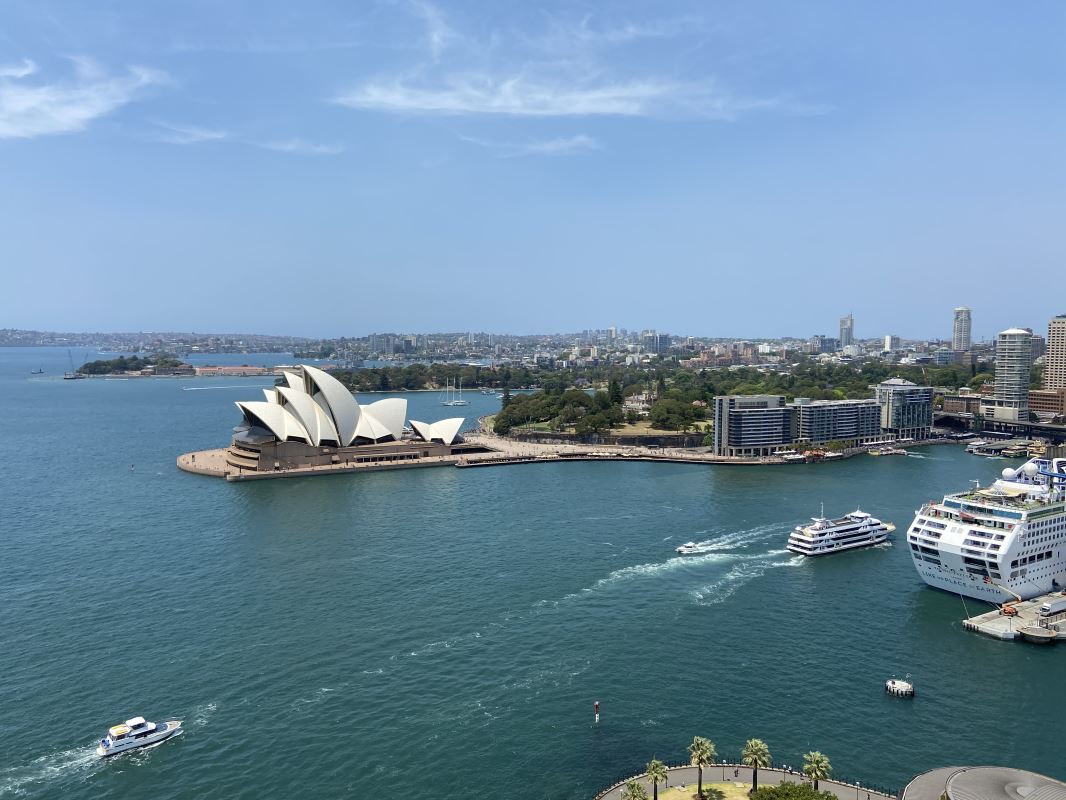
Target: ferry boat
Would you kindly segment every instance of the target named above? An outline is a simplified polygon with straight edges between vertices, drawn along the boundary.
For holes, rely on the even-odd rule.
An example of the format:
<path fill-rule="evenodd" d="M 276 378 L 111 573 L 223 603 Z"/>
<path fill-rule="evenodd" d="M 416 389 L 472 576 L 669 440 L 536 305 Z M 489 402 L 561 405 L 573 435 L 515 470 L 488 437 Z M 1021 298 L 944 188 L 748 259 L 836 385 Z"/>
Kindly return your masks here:
<path fill-rule="evenodd" d="M 158 743 L 182 731 L 182 720 L 175 720 L 159 723 L 147 722 L 144 717 L 137 716 L 108 729 L 108 735 L 101 739 L 96 749 L 98 755 L 106 757 Z"/>
<path fill-rule="evenodd" d="M 941 502 L 931 501 L 918 510 L 907 536 L 913 562 L 921 578 L 932 587 L 998 604 L 1013 599 L 1026 599 L 1066 588 L 1066 458 L 1033 458 L 1018 468 L 1005 468 L 992 486 L 982 487 L 978 483 L 970 490 L 945 496 Z"/>
<path fill-rule="evenodd" d="M 812 524 L 804 526 L 796 526 L 789 538 L 786 546 L 788 550 L 808 557 L 840 552 L 882 543 L 896 527 L 890 523 L 885 523 L 860 510 L 857 510 L 837 519 L 828 519 L 823 516 L 812 519 Z"/>

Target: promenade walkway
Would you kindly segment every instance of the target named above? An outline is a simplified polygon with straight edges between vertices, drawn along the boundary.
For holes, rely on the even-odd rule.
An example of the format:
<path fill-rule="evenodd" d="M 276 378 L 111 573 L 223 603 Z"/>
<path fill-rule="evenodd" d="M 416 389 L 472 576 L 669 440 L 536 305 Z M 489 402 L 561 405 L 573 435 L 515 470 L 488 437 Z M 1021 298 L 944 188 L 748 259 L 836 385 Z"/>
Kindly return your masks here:
<path fill-rule="evenodd" d="M 896 800 L 896 795 L 853 784 L 830 780 L 821 780 L 818 790 L 830 792 L 840 800 Z M 736 783 L 748 790 L 752 781 L 752 769 L 746 766 L 731 764 L 717 764 L 703 769 L 704 787 L 712 783 Z M 698 768 L 685 765 L 669 767 L 669 779 L 667 785 L 659 784 L 660 798 L 667 787 L 691 787 L 694 796 L 698 779 Z M 760 768 L 758 772 L 759 786 L 771 786 L 786 783 L 810 783 L 801 773 L 772 768 Z M 647 788 L 650 797 L 652 792 L 650 783 L 643 774 L 624 779 L 596 795 L 594 800 L 620 800 L 623 787 L 631 780 L 636 780 Z"/>

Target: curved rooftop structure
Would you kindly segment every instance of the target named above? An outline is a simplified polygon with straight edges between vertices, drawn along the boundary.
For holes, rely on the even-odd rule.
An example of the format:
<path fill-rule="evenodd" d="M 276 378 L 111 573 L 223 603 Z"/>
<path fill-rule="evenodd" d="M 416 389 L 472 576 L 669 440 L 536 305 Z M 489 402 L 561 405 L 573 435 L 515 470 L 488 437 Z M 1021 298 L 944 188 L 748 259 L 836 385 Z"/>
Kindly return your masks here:
<path fill-rule="evenodd" d="M 920 775 L 911 781 L 901 794 L 902 800 L 1005 800 L 1066 800 L 1066 783 L 1034 772 L 1006 767 L 981 766 L 977 767 L 950 767 L 937 769 Z"/>
<path fill-rule="evenodd" d="M 247 425 L 268 431 L 280 441 L 300 441 L 313 446 L 329 445 L 343 447 L 359 443 L 377 443 L 402 439 L 408 401 L 401 398 L 386 398 L 361 407 L 350 391 L 331 375 L 315 367 L 301 364 L 299 372 L 287 370 L 284 374 L 285 384 L 264 390 L 265 401 L 236 401 Z"/>
<path fill-rule="evenodd" d="M 411 420 L 411 426 L 416 435 L 428 442 L 437 441 L 449 445 L 455 442 L 465 418 L 451 418 L 432 423 L 427 423 Z"/>

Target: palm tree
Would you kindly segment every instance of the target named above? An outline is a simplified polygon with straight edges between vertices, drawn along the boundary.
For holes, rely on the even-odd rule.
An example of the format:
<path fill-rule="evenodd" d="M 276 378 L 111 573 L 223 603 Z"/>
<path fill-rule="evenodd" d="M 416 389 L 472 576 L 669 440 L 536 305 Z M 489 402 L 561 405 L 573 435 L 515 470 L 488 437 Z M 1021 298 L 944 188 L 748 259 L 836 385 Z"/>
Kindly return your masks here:
<path fill-rule="evenodd" d="M 621 795 L 621 800 L 648 800 L 648 794 L 644 786 L 640 783 L 636 781 L 629 781 L 622 790 Z"/>
<path fill-rule="evenodd" d="M 828 779 L 832 773 L 832 767 L 827 756 L 818 751 L 811 751 L 804 755 L 804 760 L 803 773 L 813 781 L 813 786 L 816 792 L 819 787 L 819 779 Z"/>
<path fill-rule="evenodd" d="M 698 797 L 703 798 L 702 781 L 702 771 L 704 767 L 714 764 L 717 756 L 715 745 L 709 740 L 703 737 L 695 736 L 688 749 L 690 756 L 690 763 L 698 768 Z"/>
<path fill-rule="evenodd" d="M 657 800 L 657 788 L 659 783 L 666 783 L 668 780 L 668 772 L 665 764 L 658 759 L 654 759 L 646 766 L 646 775 L 651 780 L 653 789 L 653 800 Z"/>
<path fill-rule="evenodd" d="M 753 769 L 753 776 L 752 793 L 758 789 L 758 769 L 771 767 L 771 756 L 767 744 L 759 739 L 752 739 L 747 742 L 742 752 L 741 763 Z"/>

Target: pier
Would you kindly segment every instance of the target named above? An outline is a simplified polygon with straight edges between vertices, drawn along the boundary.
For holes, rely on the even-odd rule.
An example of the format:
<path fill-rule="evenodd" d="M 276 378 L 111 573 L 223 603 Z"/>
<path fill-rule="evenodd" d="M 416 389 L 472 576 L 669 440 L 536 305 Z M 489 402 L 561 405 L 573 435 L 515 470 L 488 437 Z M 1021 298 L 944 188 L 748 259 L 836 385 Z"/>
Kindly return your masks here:
<path fill-rule="evenodd" d="M 1017 612 L 1015 614 L 1005 613 L 1002 607 L 966 619 L 963 623 L 964 629 L 1002 640 L 1017 640 L 1035 643 L 1051 643 L 1061 639 L 1066 639 L 1066 611 L 1055 613 L 1048 616 L 1040 616 L 1039 609 L 1041 605 L 1054 599 L 1060 599 L 1064 596 L 1059 591 L 1009 605 Z"/>

